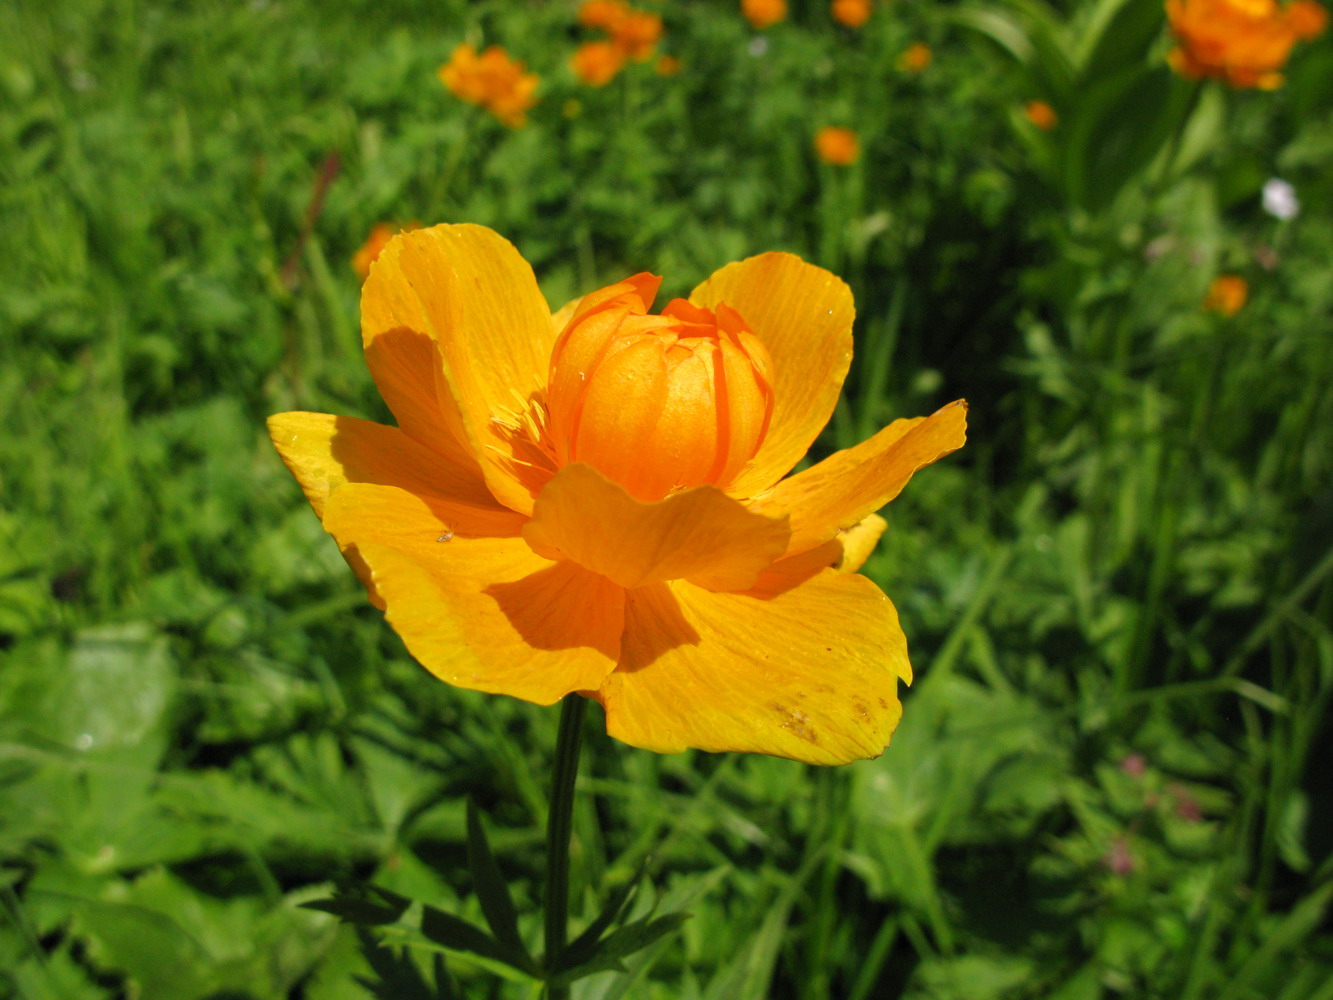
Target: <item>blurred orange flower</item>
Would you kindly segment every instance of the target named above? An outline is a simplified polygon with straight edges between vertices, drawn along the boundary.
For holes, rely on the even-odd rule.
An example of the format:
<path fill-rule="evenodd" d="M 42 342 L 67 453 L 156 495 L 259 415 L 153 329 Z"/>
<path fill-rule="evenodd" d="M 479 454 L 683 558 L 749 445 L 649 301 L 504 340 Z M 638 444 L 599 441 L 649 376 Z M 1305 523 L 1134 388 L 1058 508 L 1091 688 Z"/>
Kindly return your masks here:
<path fill-rule="evenodd" d="M 743 15 L 755 29 L 763 30 L 785 19 L 787 15 L 787 5 L 786 0 L 741 0 L 741 9 Z"/>
<path fill-rule="evenodd" d="M 1057 114 L 1050 104 L 1041 100 L 1031 100 L 1025 105 L 1024 114 L 1033 125 L 1044 131 L 1049 131 L 1058 121 Z"/>
<path fill-rule="evenodd" d="M 526 123 L 526 112 L 537 102 L 534 93 L 539 81 L 535 74 L 526 73 L 523 61 L 511 60 L 502 47 L 491 46 L 479 55 L 471 44 L 463 43 L 455 49 L 449 62 L 439 68 L 438 75 L 443 84 L 460 99 L 484 107 L 507 127 L 517 127 Z"/>
<path fill-rule="evenodd" d="M 361 313 L 365 359 L 399 426 L 316 413 L 283 413 L 269 419 L 271 438 L 319 517 L 411 653 L 436 676 L 458 686 L 549 704 L 573 692 L 600 702 L 612 737 L 662 753 L 686 749 L 759 752 L 825 765 L 879 755 L 901 715 L 896 683 L 912 678 L 905 640 L 892 605 L 874 583 L 856 572 L 883 527 L 872 513 L 896 496 L 916 471 L 964 445 L 967 407 L 960 400 L 925 418 L 898 420 L 861 444 L 786 478 L 833 412 L 851 358 L 853 307 L 850 289 L 836 277 L 789 254 L 769 253 L 723 267 L 685 299 L 649 313 L 661 279 L 643 273 L 587 295 L 552 314 L 527 263 L 506 240 L 482 226 L 437 226 L 392 238 L 363 288 Z"/>
<path fill-rule="evenodd" d="M 576 76 L 585 84 L 598 87 L 606 85 L 618 74 L 625 64 L 626 57 L 623 51 L 611 41 L 589 41 L 580 45 L 571 58 L 571 65 Z"/>
<path fill-rule="evenodd" d="M 631 9 L 609 26 L 613 43 L 624 52 L 626 56 L 637 61 L 645 61 L 651 57 L 662 34 L 663 28 L 661 18 L 655 14 Z"/>
<path fill-rule="evenodd" d="M 1166 10 L 1177 45 L 1167 54 L 1171 67 L 1187 79 L 1217 78 L 1236 88 L 1274 89 L 1283 83 L 1282 70 L 1296 41 L 1314 37 L 1326 29 L 1327 13 L 1315 0 L 1295 0 L 1281 5 L 1274 0 L 1166 0 Z"/>
<path fill-rule="evenodd" d="M 397 232 L 415 230 L 421 228 L 420 221 L 413 221 L 401 226 L 394 226 L 384 222 L 377 223 L 373 226 L 364 243 L 352 257 L 351 264 L 354 270 L 363 281 L 369 275 L 370 268 L 388 242 Z"/>
<path fill-rule="evenodd" d="M 682 65 L 681 61 L 678 57 L 670 55 L 662 55 L 657 60 L 654 67 L 657 74 L 664 76 L 673 76 L 678 74 L 682 70 Z"/>
<path fill-rule="evenodd" d="M 1227 317 L 1235 315 L 1246 303 L 1248 296 L 1248 283 L 1242 276 L 1235 274 L 1226 274 L 1215 277 L 1211 282 L 1203 303 L 1203 309 Z"/>
<path fill-rule="evenodd" d="M 923 72 L 931 63 L 933 55 L 929 46 L 921 42 L 917 42 L 908 47 L 898 58 L 896 64 L 898 69 L 902 71 L 915 74 Z"/>
<path fill-rule="evenodd" d="M 579 23 L 586 27 L 608 29 L 631 9 L 625 0 L 584 0 L 579 9 L 578 18 Z"/>
<path fill-rule="evenodd" d="M 819 129 L 815 136 L 814 143 L 818 155 L 824 162 L 838 166 L 846 166 L 856 162 L 860 155 L 859 137 L 854 130 L 842 127 L 829 126 Z"/>
<path fill-rule="evenodd" d="M 868 20 L 872 11 L 872 5 L 871 0 L 833 0 L 831 7 L 832 17 L 840 23 L 851 28 L 861 28 Z"/>

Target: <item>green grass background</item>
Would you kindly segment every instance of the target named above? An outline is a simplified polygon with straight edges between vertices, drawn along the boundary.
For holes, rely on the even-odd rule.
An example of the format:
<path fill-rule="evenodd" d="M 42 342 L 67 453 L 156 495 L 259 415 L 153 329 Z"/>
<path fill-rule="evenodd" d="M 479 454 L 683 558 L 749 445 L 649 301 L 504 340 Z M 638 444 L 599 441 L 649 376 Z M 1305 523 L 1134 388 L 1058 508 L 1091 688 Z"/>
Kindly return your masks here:
<path fill-rule="evenodd" d="M 298 904 L 328 895 L 334 880 L 361 878 L 477 916 L 464 861 L 464 801 L 477 800 L 523 909 L 535 913 L 555 712 L 444 687 L 414 664 L 365 598 L 265 439 L 264 416 L 295 408 L 387 419 L 359 353 L 352 254 L 376 221 L 483 222 L 516 241 L 553 303 L 644 268 L 680 295 L 721 264 L 766 249 L 792 250 L 846 277 L 857 296 L 857 361 L 819 455 L 962 395 L 973 402 L 968 448 L 920 475 L 886 513 L 891 528 L 866 570 L 899 605 L 919 675 L 891 751 L 836 771 L 746 756 L 656 756 L 607 741 L 594 710 L 575 825 L 575 929 L 645 858 L 657 903 L 694 913 L 680 934 L 575 988 L 575 997 L 843 1000 L 878 998 L 1333 998 L 1333 731 L 1333 322 L 1333 45 L 1326 37 L 1297 51 L 1286 88 L 1272 93 L 1196 89 L 1166 72 L 1162 7 L 1146 0 L 881 3 L 863 31 L 838 28 L 822 3 L 792 3 L 792 18 L 758 37 L 729 2 L 662 2 L 665 50 L 683 59 L 675 78 L 633 65 L 607 89 L 579 87 L 566 62 L 581 35 L 571 2 L 13 0 L 0 13 L 0 998 L 31 1000 L 351 1000 L 367 970 L 352 931 Z M 544 80 L 529 125 L 510 131 L 444 92 L 433 72 L 461 40 L 503 44 Z M 816 162 L 810 140 L 823 123 L 858 128 L 865 156 L 845 171 Z M 1229 320 L 1199 309 L 1210 278 L 1226 270 L 1250 280 L 1251 302 Z M 456 955 L 449 966 L 467 997 L 533 995 Z M 1263 213 L 1258 191 L 1270 175 L 1296 183 L 1304 211 L 1287 223 Z M 895 68 L 897 53 L 923 39 L 936 58 L 919 77 Z M 1061 114 L 1049 135 L 1023 120 L 1022 103 L 1040 96 Z"/>

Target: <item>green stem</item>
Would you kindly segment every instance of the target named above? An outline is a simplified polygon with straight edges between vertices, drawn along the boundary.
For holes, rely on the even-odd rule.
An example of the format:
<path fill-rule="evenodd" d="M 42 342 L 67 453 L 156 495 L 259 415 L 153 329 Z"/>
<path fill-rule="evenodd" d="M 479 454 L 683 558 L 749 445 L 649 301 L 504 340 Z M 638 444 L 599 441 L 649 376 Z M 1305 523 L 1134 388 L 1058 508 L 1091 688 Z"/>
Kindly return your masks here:
<path fill-rule="evenodd" d="M 563 700 L 557 740 L 547 834 L 547 875 L 545 917 L 545 962 L 549 970 L 567 944 L 567 930 L 569 883 L 569 848 L 572 830 L 572 812 L 586 699 L 572 693 Z M 547 990 L 547 1000 L 567 1000 L 569 993 L 566 986 L 550 986 Z"/>

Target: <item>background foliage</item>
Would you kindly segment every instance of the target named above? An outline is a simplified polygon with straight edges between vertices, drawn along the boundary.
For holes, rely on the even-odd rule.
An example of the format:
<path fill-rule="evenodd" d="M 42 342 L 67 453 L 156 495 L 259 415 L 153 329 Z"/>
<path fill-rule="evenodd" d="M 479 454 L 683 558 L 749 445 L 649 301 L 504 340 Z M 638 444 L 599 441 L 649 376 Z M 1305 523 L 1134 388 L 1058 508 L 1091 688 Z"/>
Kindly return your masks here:
<path fill-rule="evenodd" d="M 679 933 L 575 988 L 581 999 L 640 998 L 1333 998 L 1329 692 L 1333 689 L 1333 289 L 1332 46 L 1327 37 L 1298 51 L 1280 92 L 1199 89 L 1168 74 L 1162 8 L 1152 0 L 992 0 L 882 3 L 859 32 L 837 26 L 822 3 L 792 4 L 791 18 L 758 35 L 730 2 L 660 2 L 677 77 L 634 64 L 606 89 L 580 87 L 567 65 L 580 33 L 572 3 L 256 0 L 245 3 L 19 0 L 0 11 L 0 730 L 0 998 L 341 999 L 368 995 L 353 977 L 371 975 L 351 930 L 300 905 L 354 876 L 476 916 L 465 858 L 465 799 L 476 799 L 523 909 L 535 907 L 554 712 L 447 688 L 423 674 L 368 603 L 264 439 L 264 415 L 296 408 L 387 418 L 359 356 L 352 254 L 377 220 L 480 221 L 513 238 L 555 302 L 645 268 L 678 295 L 725 261 L 785 248 L 843 274 L 857 294 L 858 361 L 822 452 L 860 440 L 887 420 L 968 396 L 974 425 L 968 449 L 922 475 L 889 510 L 890 532 L 866 569 L 899 604 L 919 672 L 891 751 L 836 772 L 743 756 L 652 756 L 592 734 L 575 828 L 576 918 L 646 862 L 653 888 L 633 905 L 694 913 Z M 461 40 L 503 44 L 544 80 L 529 125 L 511 131 L 445 93 L 433 72 Z M 857 128 L 863 158 L 845 170 L 818 162 L 810 141 L 825 123 Z M 1199 308 L 1210 280 L 1225 270 L 1248 278 L 1251 301 L 1229 319 Z M 448 969 L 467 997 L 530 995 L 456 954 Z M 1264 213 L 1259 190 L 1271 175 L 1295 184 L 1304 210 L 1287 222 Z M 935 54 L 924 73 L 898 69 L 897 55 L 918 40 Z M 1038 97 L 1060 116 L 1046 133 L 1021 114 Z"/>

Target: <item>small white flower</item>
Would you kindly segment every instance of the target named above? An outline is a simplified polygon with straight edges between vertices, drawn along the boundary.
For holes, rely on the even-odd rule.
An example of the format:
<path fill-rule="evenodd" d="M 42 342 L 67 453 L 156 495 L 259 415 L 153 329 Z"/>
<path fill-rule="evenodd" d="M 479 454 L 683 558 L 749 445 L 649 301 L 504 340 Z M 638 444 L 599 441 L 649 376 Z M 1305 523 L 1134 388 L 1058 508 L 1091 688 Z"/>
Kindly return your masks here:
<path fill-rule="evenodd" d="M 769 45 L 768 39 L 762 36 L 756 36 L 749 41 L 748 46 L 749 54 L 755 57 L 762 57 L 768 51 Z"/>
<path fill-rule="evenodd" d="M 1297 216 L 1300 210 L 1300 203 L 1293 186 L 1287 181 L 1275 177 L 1269 179 L 1264 185 L 1262 193 L 1262 203 L 1265 211 L 1279 220 L 1287 221 Z"/>

